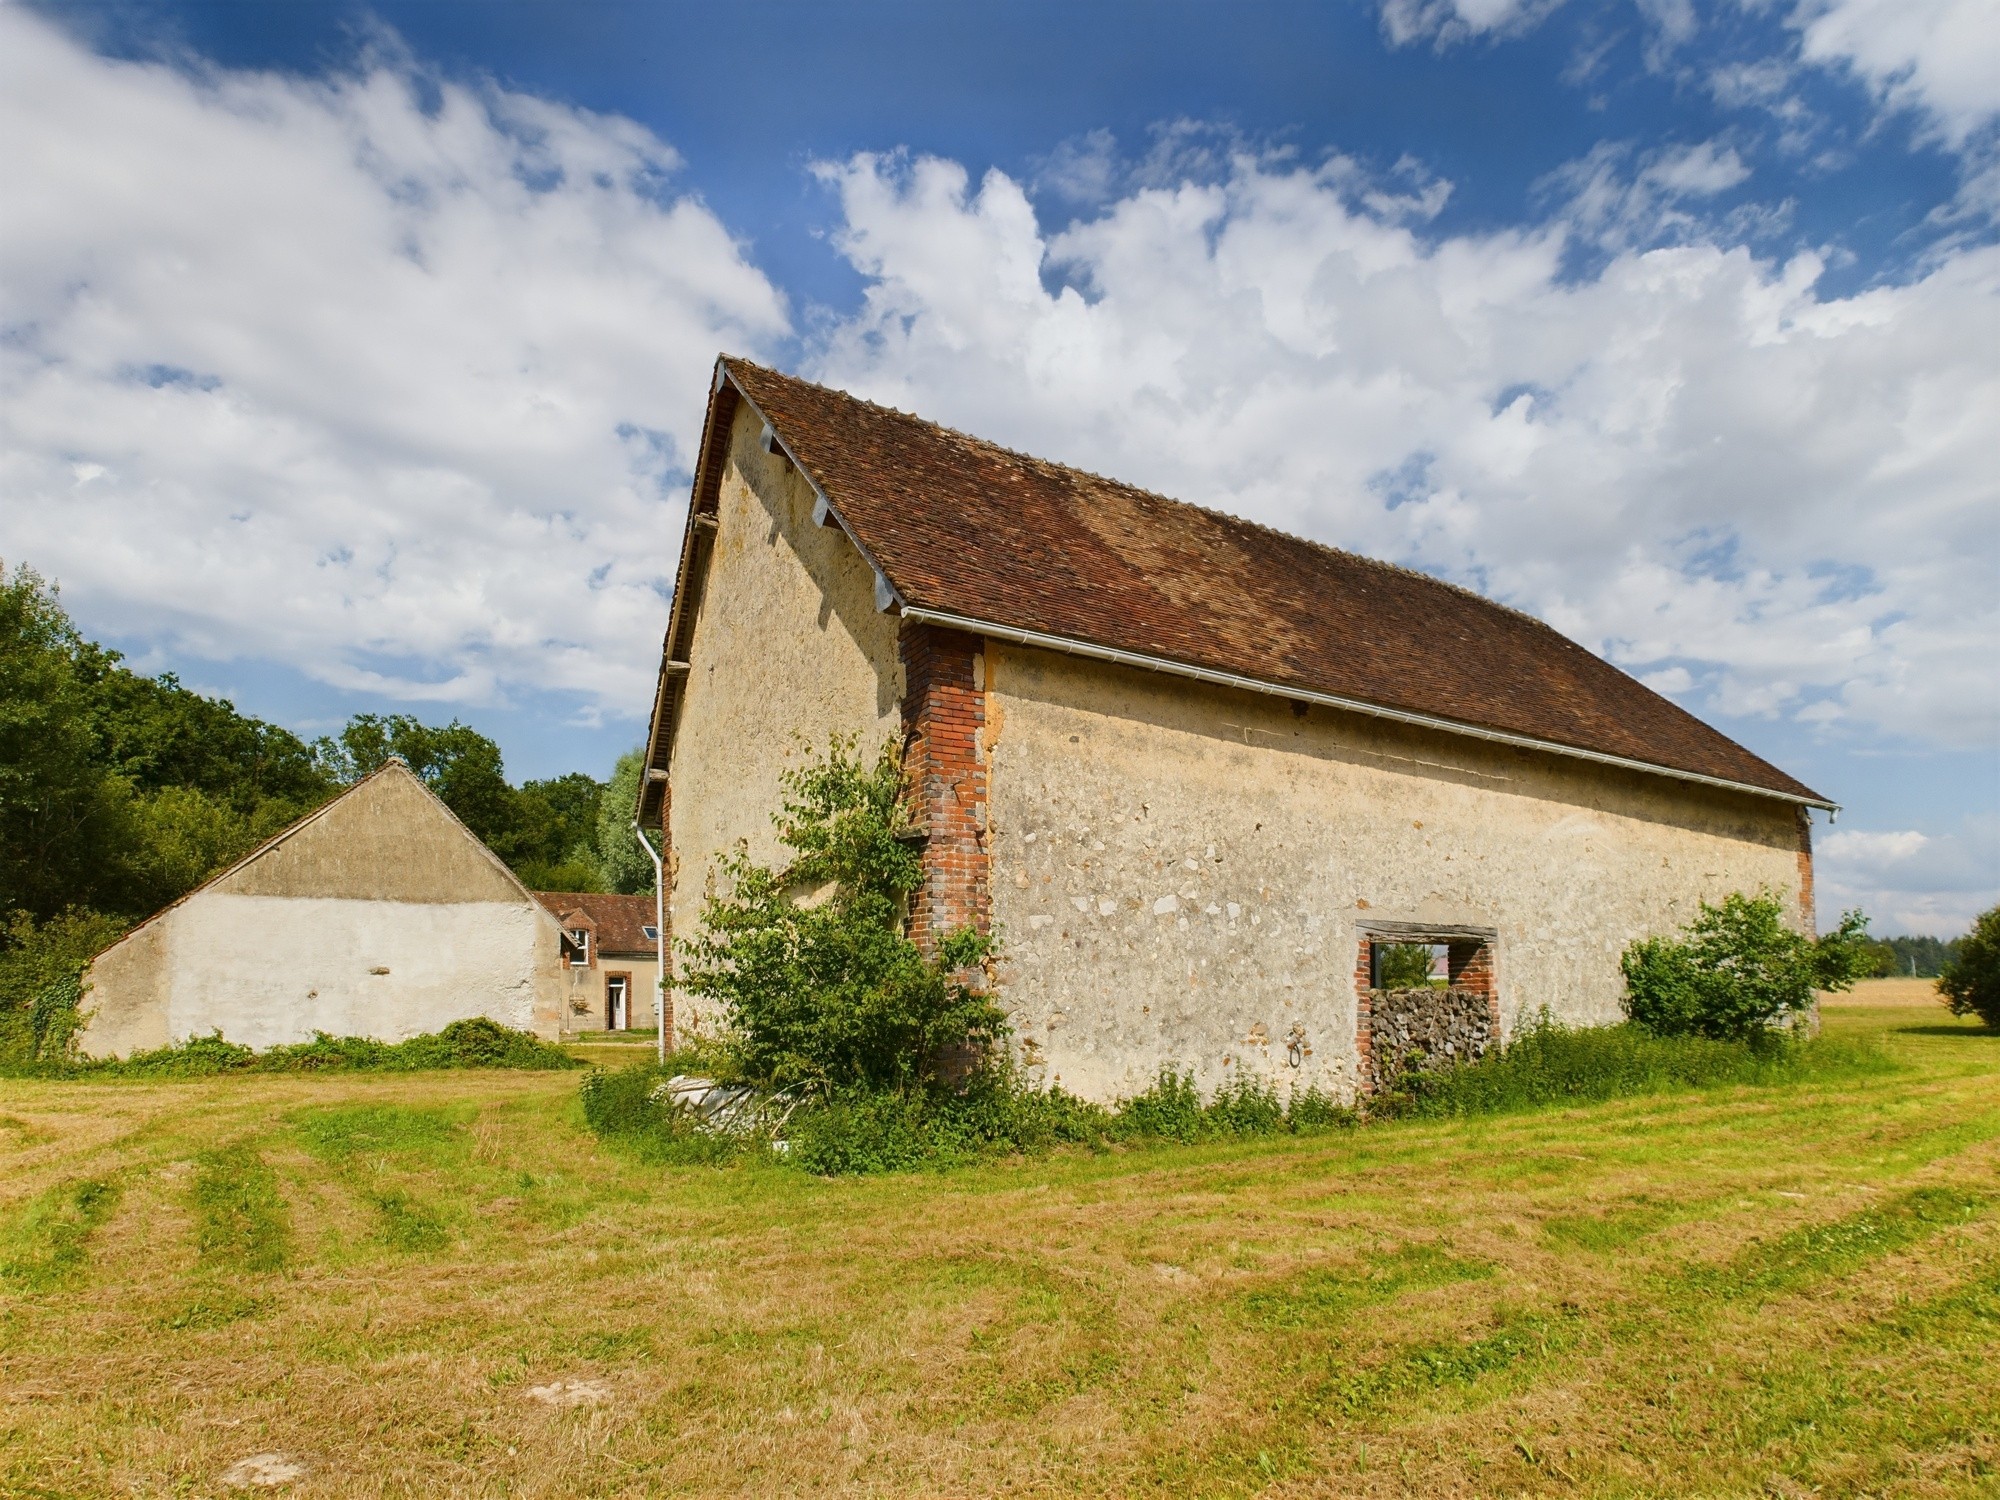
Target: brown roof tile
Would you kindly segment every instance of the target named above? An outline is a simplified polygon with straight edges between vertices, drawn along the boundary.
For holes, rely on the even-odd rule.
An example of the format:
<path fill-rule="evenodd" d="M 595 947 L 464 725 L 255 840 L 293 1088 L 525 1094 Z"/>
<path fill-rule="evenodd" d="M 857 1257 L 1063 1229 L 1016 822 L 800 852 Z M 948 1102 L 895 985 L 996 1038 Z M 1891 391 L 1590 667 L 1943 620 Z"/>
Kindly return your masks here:
<path fill-rule="evenodd" d="M 722 364 L 906 602 L 919 607 L 1090 643 L 1762 788 L 1788 797 L 1819 802 L 1817 793 L 1532 616 L 1437 579 L 1029 456 L 731 357 Z"/>
<path fill-rule="evenodd" d="M 549 892 L 533 892 L 536 899 L 561 921 L 580 911 L 589 917 L 596 934 L 597 949 L 600 954 L 649 955 L 656 951 L 655 939 L 646 935 L 644 929 L 654 923 L 656 913 L 655 898 L 649 895 Z"/>

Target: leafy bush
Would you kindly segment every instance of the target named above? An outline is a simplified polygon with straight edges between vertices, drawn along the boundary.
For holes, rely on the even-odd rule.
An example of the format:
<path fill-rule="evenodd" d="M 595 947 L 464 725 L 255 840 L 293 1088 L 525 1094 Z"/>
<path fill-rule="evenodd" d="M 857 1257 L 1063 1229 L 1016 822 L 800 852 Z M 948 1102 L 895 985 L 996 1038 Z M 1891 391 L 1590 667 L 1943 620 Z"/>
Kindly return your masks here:
<path fill-rule="evenodd" d="M 565 1070 L 587 1066 L 556 1046 L 479 1016 L 450 1023 L 437 1033 L 423 1034 L 394 1044 L 363 1037 L 335 1037 L 319 1032 L 310 1042 L 277 1045 L 260 1052 L 214 1034 L 118 1059 L 88 1060 L 65 1058 L 15 1064 L 3 1071 L 48 1076 L 136 1076 L 199 1077 L 231 1073 L 300 1073 L 491 1068 L 522 1070 Z"/>
<path fill-rule="evenodd" d="M 1796 932 L 1784 922 L 1782 905 L 1776 896 L 1733 893 L 1717 907 L 1705 902 L 1681 938 L 1655 937 L 1632 943 L 1620 961 L 1627 985 L 1626 1010 L 1631 1020 L 1657 1036 L 1690 1036 L 1738 1040 L 1756 1037 L 1812 1008 L 1815 990 L 1846 990 L 1869 971 L 1864 917 L 1854 910 L 1844 914 L 1838 930 L 1818 939 Z"/>
<path fill-rule="evenodd" d="M 1535 1022 L 1519 1030 L 1505 1047 L 1469 1064 L 1407 1073 L 1375 1109 L 1379 1112 L 1435 1116 L 1475 1115 L 1676 1090 L 1734 1084 L 1765 1084 L 1886 1069 L 1890 1065 L 1880 1054 L 1851 1043 L 1763 1034 L 1751 1039 L 1726 1040 L 1687 1035 L 1662 1037 L 1634 1024 L 1570 1029 L 1555 1022 L 1545 1013 Z"/>
<path fill-rule="evenodd" d="M 835 740 L 824 760 L 785 775 L 783 808 L 774 817 L 781 840 L 796 857 L 781 871 L 758 866 L 740 851 L 724 864 L 731 890 L 707 901 L 700 935 L 682 945 L 688 960 L 682 988 L 719 1001 L 727 1017 L 728 1042 L 743 1076 L 765 1086 L 821 1091 L 928 1089 L 967 1055 L 982 1056 L 1006 1031 L 998 1006 L 953 976 L 989 956 L 990 941 L 968 929 L 945 938 L 935 959 L 927 958 L 904 933 L 905 902 L 922 881 L 919 857 L 909 843 L 900 765 L 892 743 L 869 766 L 854 755 L 852 743 Z"/>
<path fill-rule="evenodd" d="M 766 1144 L 762 1137 L 745 1138 L 701 1129 L 691 1117 L 660 1102 L 655 1090 L 680 1068 L 647 1063 L 611 1071 L 595 1068 L 582 1082 L 580 1097 L 586 1123 L 598 1136 L 616 1139 L 646 1160 L 668 1164 L 716 1164 L 744 1154 L 749 1146 Z"/>
<path fill-rule="evenodd" d="M 1977 917 L 1972 932 L 1958 942 L 1956 955 L 1946 967 L 1937 985 L 1954 1015 L 1977 1015 L 1989 1027 L 2000 1031 L 2000 907 L 1995 907 Z"/>

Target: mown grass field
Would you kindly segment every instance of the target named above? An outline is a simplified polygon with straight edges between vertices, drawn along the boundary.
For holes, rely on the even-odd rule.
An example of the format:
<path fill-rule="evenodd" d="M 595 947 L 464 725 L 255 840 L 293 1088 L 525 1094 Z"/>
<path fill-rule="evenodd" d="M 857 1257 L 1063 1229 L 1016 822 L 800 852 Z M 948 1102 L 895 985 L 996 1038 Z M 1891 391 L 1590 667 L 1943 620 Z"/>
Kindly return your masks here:
<path fill-rule="evenodd" d="M 1829 1029 L 1878 1036 L 1900 1070 L 1831 1083 L 1714 1091 L 1475 1121 L 1391 1123 L 1333 1136 L 1070 1156 L 934 1176 L 824 1182 L 783 1170 L 646 1169 L 582 1132 L 573 1073 L 0 1084 L 0 1495 L 209 1495 L 244 1456 L 275 1450 L 306 1469 L 286 1493 L 305 1495 L 980 1494 L 1951 1495 L 2000 1493 L 2000 1041 L 1888 981 L 1826 1012 Z"/>

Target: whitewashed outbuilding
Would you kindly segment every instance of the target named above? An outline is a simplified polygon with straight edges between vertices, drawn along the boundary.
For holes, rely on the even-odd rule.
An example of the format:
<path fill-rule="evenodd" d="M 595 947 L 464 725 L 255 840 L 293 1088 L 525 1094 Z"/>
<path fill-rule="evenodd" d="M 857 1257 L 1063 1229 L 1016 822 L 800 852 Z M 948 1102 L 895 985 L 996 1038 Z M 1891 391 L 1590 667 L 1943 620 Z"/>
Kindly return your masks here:
<path fill-rule="evenodd" d="M 570 981 L 561 922 L 401 761 L 392 761 L 144 923 L 97 957 L 85 975 L 83 1050 L 88 1056 L 122 1056 L 218 1032 L 229 1041 L 259 1047 L 309 1040 L 316 1031 L 397 1041 L 478 1016 L 553 1040 L 564 1033 Z"/>

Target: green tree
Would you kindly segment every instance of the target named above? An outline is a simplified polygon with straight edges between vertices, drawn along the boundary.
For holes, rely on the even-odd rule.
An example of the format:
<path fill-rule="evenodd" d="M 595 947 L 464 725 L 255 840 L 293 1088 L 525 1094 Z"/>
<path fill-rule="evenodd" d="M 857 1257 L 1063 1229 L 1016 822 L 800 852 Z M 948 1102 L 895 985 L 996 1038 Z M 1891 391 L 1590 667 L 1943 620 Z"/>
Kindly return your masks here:
<path fill-rule="evenodd" d="M 835 741 L 824 760 L 786 774 L 783 806 L 773 820 L 793 859 L 780 870 L 759 866 L 740 853 L 724 862 L 731 891 L 708 899 L 700 935 L 681 944 L 688 961 L 682 982 L 690 992 L 721 1001 L 729 1020 L 729 1045 L 747 1079 L 778 1086 L 903 1091 L 935 1084 L 950 1060 L 986 1049 L 1005 1033 L 1004 1015 L 954 975 L 990 952 L 988 939 L 967 929 L 945 939 L 935 960 L 928 959 L 903 932 L 907 897 L 921 882 L 921 865 L 909 841 L 899 761 L 891 744 L 870 765 L 855 755 L 851 742 Z"/>
<path fill-rule="evenodd" d="M 630 894 L 651 893 L 655 882 L 655 871 L 650 857 L 639 843 L 631 828 L 644 768 L 643 749 L 635 749 L 619 757 L 600 803 L 595 843 L 603 889 Z"/>
<path fill-rule="evenodd" d="M 1630 944 L 1620 961 L 1627 985 L 1626 1008 L 1631 1020 L 1660 1036 L 1696 1035 L 1722 1039 L 1754 1039 L 1812 1007 L 1816 990 L 1845 990 L 1870 970 L 1865 917 L 1856 910 L 1844 914 L 1837 931 L 1815 939 L 1787 926 L 1779 898 L 1768 894 L 1752 897 L 1734 892 L 1718 906 L 1704 902 L 1682 937 L 1654 937 Z"/>
<path fill-rule="evenodd" d="M 83 642 L 59 603 L 56 589 L 26 566 L 0 573 L 0 915 L 19 909 L 44 919 L 70 905 L 98 901 L 118 882 L 104 861 L 121 849 L 128 790 L 114 781 L 99 756 L 90 695 L 76 668 Z"/>
<path fill-rule="evenodd" d="M 502 754 L 496 742 L 455 718 L 443 727 L 427 726 L 411 715 L 355 715 L 336 739 L 318 741 L 319 761 L 341 782 L 350 784 L 377 771 L 393 756 L 401 758 L 473 833 L 509 862 L 519 851 L 518 793 L 505 779 Z"/>
<path fill-rule="evenodd" d="M 1380 986 L 1386 989 L 1417 989 L 1430 987 L 1434 954 L 1429 944 L 1388 944 L 1381 947 L 1378 963 Z"/>
<path fill-rule="evenodd" d="M 1989 1027 L 2000 1031 L 2000 906 L 1980 914 L 1970 933 L 1956 943 L 1956 953 L 1940 977 L 1938 987 L 1954 1015 L 1976 1015 Z"/>

